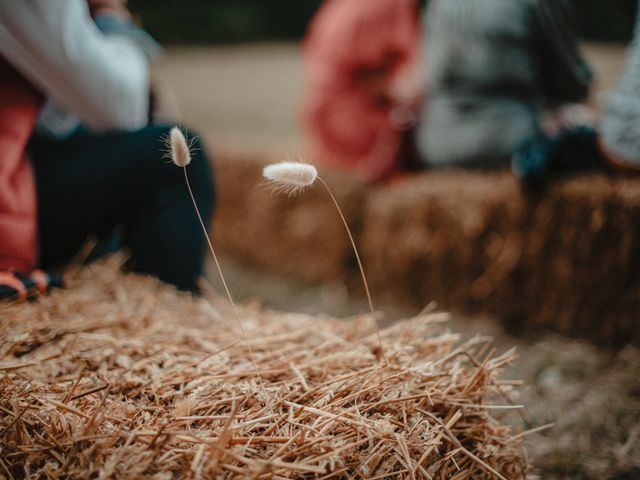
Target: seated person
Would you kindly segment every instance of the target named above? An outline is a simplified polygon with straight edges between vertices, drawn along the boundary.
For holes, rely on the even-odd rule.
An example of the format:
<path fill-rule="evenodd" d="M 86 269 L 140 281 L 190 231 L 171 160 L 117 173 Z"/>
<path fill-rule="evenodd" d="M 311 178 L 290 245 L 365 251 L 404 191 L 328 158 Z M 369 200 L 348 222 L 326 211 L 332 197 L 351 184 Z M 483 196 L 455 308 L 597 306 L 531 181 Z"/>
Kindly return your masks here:
<path fill-rule="evenodd" d="M 625 70 L 615 92 L 611 96 L 606 107 L 601 129 L 600 149 L 609 164 L 620 170 L 640 172 L 640 10 L 636 19 L 635 34 L 627 54 L 627 60 Z"/>
<path fill-rule="evenodd" d="M 525 142 L 550 130 L 557 134 L 568 122 L 557 112 L 563 112 L 565 105 L 581 101 L 587 97 L 592 80 L 592 73 L 579 52 L 567 0 L 432 0 L 427 11 L 426 22 L 429 74 L 428 110 L 418 132 L 419 147 L 428 164 L 434 166 L 491 167 L 508 166 L 513 153 Z"/>
<path fill-rule="evenodd" d="M 125 6 L 125 0 L 87 0 L 87 4 L 96 26 L 104 35 L 129 40 L 138 50 L 144 54 L 149 64 L 158 61 L 164 53 L 162 48 L 149 34 L 132 22 L 131 16 Z M 91 128 L 82 124 L 82 120 L 75 114 L 57 105 L 53 99 L 47 99 L 40 111 L 34 133 L 34 137 L 47 137 L 51 139 L 65 140 L 73 134 L 80 132 L 92 134 Z M 158 115 L 154 112 L 155 107 L 156 93 L 154 88 L 150 88 L 149 121 L 156 123 Z"/>
<path fill-rule="evenodd" d="M 129 35 L 105 35 L 96 27 L 85 0 L 24 0 L 19 2 L 0 0 L 0 143 L 0 243 L 0 291 L 23 299 L 31 281 L 42 276 L 31 273 L 34 268 L 55 269 L 63 266 L 76 254 L 89 237 L 108 238 L 118 227 L 131 254 L 129 265 L 135 271 L 156 276 L 185 290 L 197 292 L 205 254 L 205 241 L 185 187 L 183 173 L 162 158 L 163 139 L 171 127 L 148 124 L 150 96 L 148 59 L 138 45 Z M 45 97 L 77 118 L 92 131 L 73 130 L 66 138 L 38 135 L 27 144 Z M 194 193 L 206 220 L 212 212 L 214 193 L 209 164 L 201 149 L 190 166 Z M 128 21 L 128 14 L 119 1 L 102 0 L 95 3 Z"/>
<path fill-rule="evenodd" d="M 313 20 L 303 46 L 306 80 L 302 109 L 302 120 L 313 161 L 352 168 L 371 180 L 383 178 L 402 168 L 412 156 L 411 128 L 414 122 L 417 92 L 416 69 L 420 39 L 417 1 L 411 0 L 326 0 Z"/>
<path fill-rule="evenodd" d="M 636 174 L 640 173 L 640 76 L 640 12 L 636 20 L 636 29 L 634 39 L 628 51 L 626 67 L 615 91 L 608 100 L 599 130 L 583 126 L 566 130 L 560 134 L 539 136 L 524 143 L 513 156 L 512 163 L 515 173 L 519 176 L 526 186 L 538 188 L 542 187 L 550 177 L 556 174 L 579 170 L 603 169 L 611 173 Z"/>

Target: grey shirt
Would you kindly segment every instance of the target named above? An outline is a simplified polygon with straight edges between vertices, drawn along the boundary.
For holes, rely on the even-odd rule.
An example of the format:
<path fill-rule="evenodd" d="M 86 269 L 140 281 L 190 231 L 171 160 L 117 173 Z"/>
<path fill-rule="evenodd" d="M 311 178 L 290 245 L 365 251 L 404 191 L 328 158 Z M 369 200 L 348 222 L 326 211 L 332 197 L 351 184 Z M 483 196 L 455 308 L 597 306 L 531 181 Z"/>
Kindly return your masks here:
<path fill-rule="evenodd" d="M 621 79 L 615 91 L 608 100 L 602 126 L 602 133 L 605 144 L 609 150 L 619 157 L 630 162 L 640 164 L 640 10 L 636 22 L 636 28 L 634 38 L 628 50 L 626 66 Z"/>
<path fill-rule="evenodd" d="M 592 78 L 592 72 L 579 53 L 567 1 L 562 0 L 432 0 L 426 15 L 426 31 L 428 74 L 428 93 L 425 106 L 425 117 L 418 134 L 419 145 L 430 165 L 492 166 L 506 161 L 522 142 L 538 133 L 539 112 L 543 107 L 581 100 L 587 95 Z"/>

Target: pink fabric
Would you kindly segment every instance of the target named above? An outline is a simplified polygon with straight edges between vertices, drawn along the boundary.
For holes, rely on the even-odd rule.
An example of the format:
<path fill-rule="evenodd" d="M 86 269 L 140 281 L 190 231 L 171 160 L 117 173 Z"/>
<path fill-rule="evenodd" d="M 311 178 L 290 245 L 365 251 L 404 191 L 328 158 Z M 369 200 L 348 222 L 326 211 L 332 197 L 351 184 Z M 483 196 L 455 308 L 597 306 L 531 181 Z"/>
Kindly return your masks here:
<path fill-rule="evenodd" d="M 25 147 L 34 125 L 41 103 L 41 96 L 0 56 L 0 270 L 13 269 L 29 271 L 34 267 L 36 259 L 36 250 L 37 208 L 35 184 L 30 164 L 25 155 Z"/>
<path fill-rule="evenodd" d="M 303 47 L 306 72 L 306 85 L 301 114 L 303 124 L 312 154 L 317 162 L 337 164 L 358 170 L 366 176 L 372 178 L 385 176 L 393 170 L 397 163 L 402 133 L 391 123 L 390 113 L 395 106 L 393 102 L 382 102 L 371 96 L 364 84 L 362 72 L 382 72 L 383 82 L 390 86 L 397 77 L 406 73 L 414 64 L 419 50 L 420 34 L 416 0 L 327 0 L 312 22 Z"/>

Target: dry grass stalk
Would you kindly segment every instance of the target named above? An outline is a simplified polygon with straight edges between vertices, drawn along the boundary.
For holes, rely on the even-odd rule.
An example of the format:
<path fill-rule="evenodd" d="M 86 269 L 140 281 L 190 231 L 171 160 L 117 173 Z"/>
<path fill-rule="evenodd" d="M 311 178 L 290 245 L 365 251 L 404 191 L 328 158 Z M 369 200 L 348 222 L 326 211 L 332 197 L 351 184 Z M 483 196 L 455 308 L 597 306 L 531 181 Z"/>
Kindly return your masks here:
<path fill-rule="evenodd" d="M 20 306 L 0 306 L 0 474 L 7 477 L 70 478 L 249 478 L 339 478 L 524 479 L 527 469 L 520 445 L 522 437 L 497 421 L 486 407 L 498 401 L 497 388 L 509 391 L 510 385 L 499 380 L 502 365 L 513 356 L 477 358 L 486 346 L 485 338 L 460 343 L 458 336 L 447 332 L 438 318 L 422 317 L 408 320 L 381 331 L 391 367 L 381 368 L 370 347 L 376 342 L 373 323 L 363 326 L 361 319 L 339 320 L 256 310 L 240 310 L 260 368 L 267 398 L 262 392 L 246 343 L 238 341 L 233 314 L 226 304 L 216 305 L 220 315 L 205 302 L 195 302 L 152 279 L 118 273 L 119 259 L 113 259 L 75 273 L 68 281 L 71 288 Z"/>
<path fill-rule="evenodd" d="M 323 186 L 327 192 L 337 210 L 348 235 L 353 250 L 355 255 L 365 290 L 371 315 L 375 322 L 375 313 L 368 283 L 357 247 L 350 229 L 338 202 L 328 184 L 318 174 L 316 168 L 311 165 L 299 162 L 279 162 L 265 167 L 263 171 L 263 175 L 267 180 L 269 184 L 274 191 L 287 194 L 291 196 L 299 193 L 304 189 L 312 185 L 317 179 Z M 379 329 L 376 322 L 376 333 L 378 338 L 380 351 L 384 359 L 387 366 L 390 366 L 380 335 Z"/>
<path fill-rule="evenodd" d="M 183 169 L 186 185 L 202 230 L 213 258 L 227 297 L 231 305 L 237 322 L 253 363 L 260 384 L 264 385 L 261 376 L 238 312 L 237 308 L 227 284 L 217 255 L 216 254 L 211 240 L 194 196 L 188 176 L 186 167 L 191 163 L 191 154 L 190 147 L 182 131 L 177 127 L 173 127 L 170 131 L 169 137 L 167 141 L 168 145 L 169 155 L 175 165 Z"/>

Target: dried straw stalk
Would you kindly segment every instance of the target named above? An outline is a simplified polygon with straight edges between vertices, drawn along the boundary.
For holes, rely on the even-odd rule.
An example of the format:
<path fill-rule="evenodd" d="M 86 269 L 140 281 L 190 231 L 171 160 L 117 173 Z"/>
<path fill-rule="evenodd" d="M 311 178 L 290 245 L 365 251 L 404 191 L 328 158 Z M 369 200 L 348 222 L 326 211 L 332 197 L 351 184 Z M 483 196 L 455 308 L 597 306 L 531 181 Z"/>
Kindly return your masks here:
<path fill-rule="evenodd" d="M 381 332 L 391 367 L 382 367 L 372 352 L 377 346 L 374 324 L 366 317 L 338 320 L 272 312 L 246 307 L 240 312 L 266 389 L 261 389 L 245 343 L 239 338 L 230 307 L 220 299 L 214 300 L 219 312 L 204 301 L 195 301 L 153 280 L 118 273 L 117 259 L 76 272 L 70 289 L 26 305 L 0 305 L 0 477 L 135 478 L 339 478 L 524 479 L 527 468 L 518 437 L 492 417 L 499 395 L 509 395 L 509 382 L 497 381 L 502 368 L 514 355 L 477 357 L 488 350 L 486 338 L 460 343 L 458 336 L 444 330 L 439 317 L 420 317 L 402 322 Z"/>

